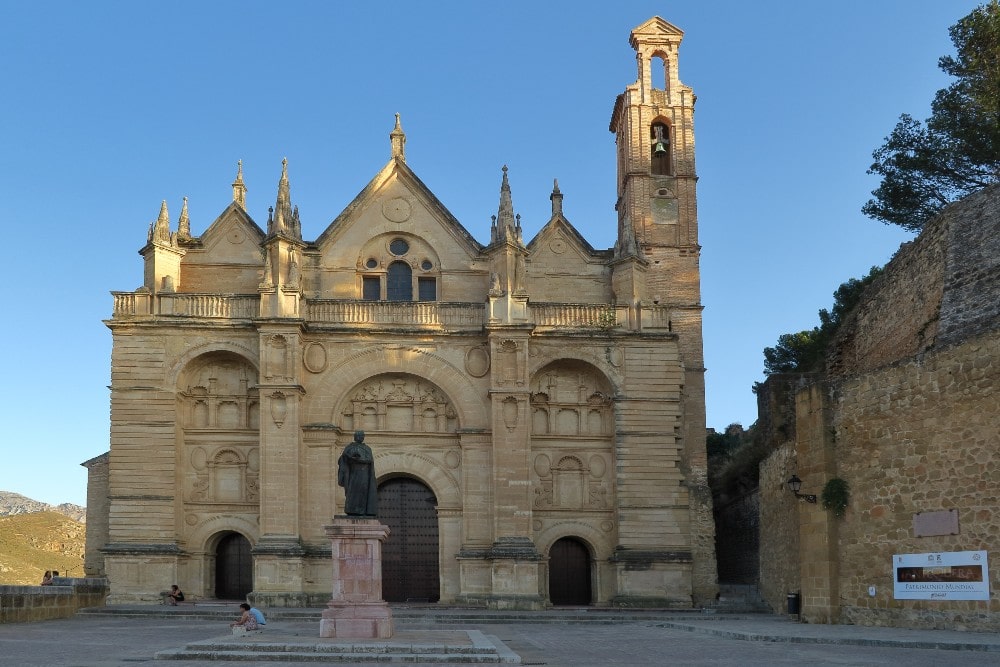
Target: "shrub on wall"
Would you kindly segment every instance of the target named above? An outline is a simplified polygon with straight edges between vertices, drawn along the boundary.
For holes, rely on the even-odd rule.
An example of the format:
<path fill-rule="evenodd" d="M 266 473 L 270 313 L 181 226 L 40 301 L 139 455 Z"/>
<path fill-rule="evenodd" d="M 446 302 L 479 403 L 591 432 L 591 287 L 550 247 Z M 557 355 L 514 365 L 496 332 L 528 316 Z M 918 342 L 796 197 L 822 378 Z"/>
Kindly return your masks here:
<path fill-rule="evenodd" d="M 846 481 L 840 478 L 831 478 L 825 485 L 821 494 L 823 508 L 832 511 L 834 515 L 839 518 L 844 516 L 849 500 L 849 487 Z"/>

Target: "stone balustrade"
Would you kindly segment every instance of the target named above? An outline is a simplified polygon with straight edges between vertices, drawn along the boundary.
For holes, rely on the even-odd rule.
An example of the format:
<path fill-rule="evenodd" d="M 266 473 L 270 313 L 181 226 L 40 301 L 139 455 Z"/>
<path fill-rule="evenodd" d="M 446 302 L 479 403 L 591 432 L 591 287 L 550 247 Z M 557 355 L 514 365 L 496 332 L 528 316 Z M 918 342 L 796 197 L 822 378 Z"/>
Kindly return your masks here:
<path fill-rule="evenodd" d="M 259 297 L 255 295 L 176 294 L 159 294 L 159 315 L 174 315 L 192 317 L 240 319 L 251 319 L 259 316 Z"/>
<path fill-rule="evenodd" d="M 108 581 L 104 578 L 80 578 L 56 577 L 52 586 L 10 585 L 0 585 L 0 623 L 33 622 L 73 616 L 79 609 L 87 607 L 104 606 L 109 590 Z"/>
<path fill-rule="evenodd" d="M 307 300 L 307 318 L 310 322 L 345 325 L 396 325 L 437 327 L 451 329 L 470 328 L 481 329 L 485 322 L 486 310 L 484 304 L 474 303 L 415 302 L 396 302 L 341 300 Z"/>
<path fill-rule="evenodd" d="M 306 299 L 306 320 L 319 324 L 366 327 L 373 326 L 397 326 L 448 329 L 480 329 L 485 325 L 487 316 L 485 303 L 414 302 L 395 302 L 323 299 Z M 140 290 L 135 292 L 113 292 L 115 319 L 146 317 L 179 317 L 217 319 L 253 319 L 259 317 L 260 299 L 258 295 L 228 295 L 185 293 L 151 293 Z M 529 303 L 530 320 L 539 327 L 604 329 L 670 329 L 670 310 L 661 306 L 634 308 L 625 305 L 564 303 Z"/>
<path fill-rule="evenodd" d="M 136 292 L 113 292 L 114 302 L 113 317 L 117 319 L 146 316 L 169 316 L 226 319 L 251 319 L 259 316 L 259 295 L 229 295 L 186 293 L 166 293 L 152 294 L 141 290 Z"/>

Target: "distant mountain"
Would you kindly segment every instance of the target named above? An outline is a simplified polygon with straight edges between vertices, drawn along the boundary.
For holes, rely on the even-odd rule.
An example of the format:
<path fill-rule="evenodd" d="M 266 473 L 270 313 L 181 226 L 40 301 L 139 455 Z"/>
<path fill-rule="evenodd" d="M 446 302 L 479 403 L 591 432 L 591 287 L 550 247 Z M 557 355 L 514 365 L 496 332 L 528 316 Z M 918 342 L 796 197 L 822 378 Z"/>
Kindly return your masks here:
<path fill-rule="evenodd" d="M 0 516 L 6 516 L 33 513 L 47 511 L 57 512 L 80 522 L 86 522 L 86 508 L 70 503 L 64 503 L 54 506 L 12 492 L 0 491 Z"/>
<path fill-rule="evenodd" d="M 24 512 L 0 517 L 0 584 L 37 585 L 46 570 L 58 570 L 62 576 L 79 577 L 83 575 L 83 558 L 85 547 L 85 525 L 58 512 L 46 510 L 38 512 Z M 9 496 L 18 494 L 4 494 Z"/>

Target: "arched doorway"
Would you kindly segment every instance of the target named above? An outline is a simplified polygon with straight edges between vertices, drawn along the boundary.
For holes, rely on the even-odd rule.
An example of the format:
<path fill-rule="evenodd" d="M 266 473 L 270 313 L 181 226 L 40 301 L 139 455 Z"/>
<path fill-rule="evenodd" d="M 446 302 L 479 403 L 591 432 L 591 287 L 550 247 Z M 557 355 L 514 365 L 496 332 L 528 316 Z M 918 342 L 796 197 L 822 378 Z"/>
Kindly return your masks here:
<path fill-rule="evenodd" d="M 382 549 L 383 598 L 390 602 L 422 601 L 437 602 L 440 596 L 438 552 L 438 527 L 436 507 L 437 499 L 429 488 L 417 480 L 410 478 L 393 478 L 381 484 L 378 490 L 379 520 L 389 526 L 391 532 Z"/>
<path fill-rule="evenodd" d="M 236 600 L 244 600 L 253 589 L 253 567 L 250 541 L 239 533 L 231 532 L 221 537 L 216 548 L 215 567 L 215 595 L 217 599 Z"/>
<path fill-rule="evenodd" d="M 586 546 L 579 540 L 567 537 L 560 539 L 553 544 L 549 553 L 549 595 L 552 605 L 588 605 L 592 602 L 591 593 L 590 555 Z"/>

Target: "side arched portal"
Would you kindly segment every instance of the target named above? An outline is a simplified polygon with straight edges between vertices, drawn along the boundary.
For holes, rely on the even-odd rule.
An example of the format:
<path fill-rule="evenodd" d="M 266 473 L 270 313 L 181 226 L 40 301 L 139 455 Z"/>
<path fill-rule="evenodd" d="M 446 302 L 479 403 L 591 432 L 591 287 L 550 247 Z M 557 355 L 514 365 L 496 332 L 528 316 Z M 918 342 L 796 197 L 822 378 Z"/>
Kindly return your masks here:
<path fill-rule="evenodd" d="M 234 600 L 244 600 L 253 589 L 253 566 L 251 552 L 251 545 L 248 539 L 239 533 L 229 532 L 220 538 L 216 547 L 215 556 L 215 597 L 219 599 Z"/>
<path fill-rule="evenodd" d="M 588 547 L 577 539 L 568 537 L 557 540 L 552 546 L 549 553 L 549 595 L 551 603 L 556 606 L 565 605 L 588 605 L 592 602 L 591 585 L 591 560 Z"/>
<path fill-rule="evenodd" d="M 420 481 L 407 477 L 395 477 L 380 484 L 378 492 L 379 520 L 391 529 L 382 551 L 383 597 L 387 602 L 404 602 L 408 601 L 437 602 L 440 597 L 439 547 L 437 499 L 431 490 Z"/>

